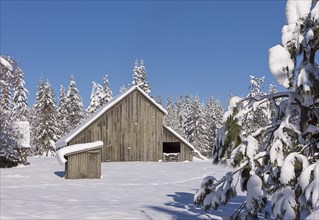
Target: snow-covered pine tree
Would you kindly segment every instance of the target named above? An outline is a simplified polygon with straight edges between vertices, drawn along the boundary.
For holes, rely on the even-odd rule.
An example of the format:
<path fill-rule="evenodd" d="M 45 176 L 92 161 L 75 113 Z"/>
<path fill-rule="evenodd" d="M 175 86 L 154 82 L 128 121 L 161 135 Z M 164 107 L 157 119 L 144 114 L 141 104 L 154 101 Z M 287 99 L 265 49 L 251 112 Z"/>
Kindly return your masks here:
<path fill-rule="evenodd" d="M 216 99 L 214 103 L 214 112 L 213 110 L 214 115 L 213 117 L 215 120 L 216 128 L 219 129 L 223 126 L 223 120 L 224 110 L 222 105 L 220 99 Z"/>
<path fill-rule="evenodd" d="M 13 90 L 12 111 L 12 119 L 15 121 L 28 121 L 29 119 L 29 107 L 27 102 L 28 98 L 28 90 L 25 88 L 24 73 L 18 66 L 15 71 L 14 77 Z"/>
<path fill-rule="evenodd" d="M 139 68 L 141 79 L 142 84 L 140 86 L 148 95 L 151 92 L 149 82 L 148 82 L 146 69 L 144 63 L 143 59 L 142 61 L 141 59 Z"/>
<path fill-rule="evenodd" d="M 92 84 L 92 89 L 90 99 L 90 103 L 86 111 L 90 114 L 96 111 L 100 106 L 102 101 L 103 95 L 103 89 L 101 85 L 93 81 Z"/>
<path fill-rule="evenodd" d="M 130 85 L 125 86 L 123 83 L 120 87 L 119 92 L 120 94 L 126 91 L 130 88 Z"/>
<path fill-rule="evenodd" d="M 134 64 L 133 71 L 133 76 L 132 85 L 135 86 L 142 84 L 140 72 L 139 67 L 139 63 L 138 59 L 136 59 Z"/>
<path fill-rule="evenodd" d="M 163 101 L 161 96 L 157 96 L 155 99 L 155 100 L 158 104 L 163 105 Z"/>
<path fill-rule="evenodd" d="M 14 61 L 9 57 L 4 56 L 0 56 L 0 168 L 17 166 L 20 163 L 22 163 L 22 158 L 19 149 L 20 148 L 18 140 L 21 135 L 17 129 L 13 124 L 14 123 L 11 116 L 11 98 L 12 90 L 11 92 L 12 85 L 14 81 L 14 74 L 16 66 Z"/>
<path fill-rule="evenodd" d="M 133 78 L 132 85 L 135 86 L 139 86 L 144 92 L 148 94 L 151 92 L 149 83 L 148 83 L 146 70 L 145 67 L 144 62 L 142 59 L 139 63 L 138 60 L 136 60 L 134 65 L 133 72 Z"/>
<path fill-rule="evenodd" d="M 82 99 L 79 94 L 79 90 L 77 89 L 75 80 L 73 75 L 70 76 L 70 81 L 67 94 L 67 100 L 66 105 L 68 113 L 67 121 L 70 126 L 71 129 L 75 128 L 76 124 L 77 125 L 84 120 L 84 115 Z"/>
<path fill-rule="evenodd" d="M 112 99 L 113 95 L 113 93 L 109 85 L 109 81 L 107 73 L 103 78 L 103 84 L 102 86 L 103 90 L 103 94 L 102 99 L 100 105 L 101 106 L 105 105 L 106 104 Z"/>
<path fill-rule="evenodd" d="M 211 149 L 209 149 L 209 146 L 207 132 L 205 116 L 204 111 L 204 106 L 201 102 L 197 94 L 195 97 L 191 99 L 190 112 L 187 116 L 186 123 L 185 121 L 185 126 L 186 136 L 189 141 L 202 155 L 210 157 L 211 153 Z"/>
<path fill-rule="evenodd" d="M 90 103 L 86 111 L 90 114 L 91 113 L 95 112 L 98 108 L 106 104 L 111 100 L 112 96 L 112 91 L 109 86 L 108 75 L 105 75 L 103 78 L 103 86 L 98 83 L 93 81 L 92 84 L 92 90 L 90 98 Z"/>
<path fill-rule="evenodd" d="M 67 132 L 67 131 L 71 130 L 70 126 L 68 123 L 67 119 L 68 115 L 67 106 L 67 98 L 65 93 L 65 89 L 63 85 L 61 85 L 60 88 L 60 94 L 59 99 L 57 112 L 57 116 L 59 128 L 57 136 L 60 137 L 64 136 Z"/>
<path fill-rule="evenodd" d="M 209 151 L 212 152 L 213 146 L 215 142 L 217 129 L 219 129 L 222 125 L 222 119 L 221 117 L 223 113 L 223 110 L 221 104 L 219 100 L 215 101 L 213 97 L 211 95 L 206 102 L 204 110 L 205 119 L 206 123 L 206 129 Z M 213 155 L 209 154 L 208 153 L 207 157 L 211 157 Z"/>
<path fill-rule="evenodd" d="M 57 113 L 55 103 L 54 94 L 48 81 L 44 85 L 42 80 L 40 80 L 37 95 L 37 99 L 34 105 L 33 112 L 36 115 L 32 118 L 36 120 L 33 123 L 34 136 L 33 137 L 33 142 L 35 149 L 35 154 L 45 156 L 51 156 L 55 154 L 55 142 L 57 139 L 57 135 L 59 132 L 59 127 L 57 117 Z"/>
<path fill-rule="evenodd" d="M 4 56 L 0 56 L 0 105 L 3 111 L 7 112 L 5 113 L 10 113 L 11 109 L 12 95 L 12 86 L 14 79 L 14 74 L 16 66 L 15 62 L 14 61 L 11 57 Z"/>
<path fill-rule="evenodd" d="M 4 111 L 0 105 L 0 168 L 14 167 L 23 162 L 22 159 L 21 155 L 19 151 L 19 144 L 17 140 L 19 139 L 21 134 L 19 132 L 13 124 L 13 122 L 10 116 L 7 111 Z"/>
<path fill-rule="evenodd" d="M 266 212 L 267 197 L 270 198 L 273 214 L 276 219 L 299 219 L 302 210 L 313 216 L 319 215 L 319 151 L 318 147 L 319 135 L 318 93 L 319 89 L 319 65 L 315 62 L 319 47 L 319 1 L 306 0 L 302 1 L 288 0 L 286 6 L 287 23 L 282 30 L 282 44 L 272 47 L 269 51 L 269 69 L 279 83 L 288 89 L 288 91 L 253 97 L 249 97 L 243 100 L 233 97 L 224 116 L 230 123 L 222 128 L 228 133 L 233 132 L 229 141 L 236 143 L 231 146 L 230 153 L 227 157 L 231 159 L 234 166 L 239 166 L 236 170 L 217 181 L 212 177 L 204 179 L 200 190 L 194 195 L 194 203 L 203 204 L 207 208 L 226 203 L 229 198 L 236 195 L 233 180 L 233 175 L 238 174 L 241 181 L 242 190 L 247 192 L 246 200 L 241 207 L 232 217 L 237 218 L 257 218 L 257 213 Z M 238 137 L 242 131 L 241 124 L 245 115 L 266 102 L 271 102 L 275 110 L 271 122 L 242 139 Z M 217 148 L 215 152 L 216 158 L 221 158 L 226 152 Z M 225 147 L 227 136 L 220 139 L 221 147 Z M 227 183 L 228 187 L 219 188 Z"/>
<path fill-rule="evenodd" d="M 185 138 L 187 139 L 188 135 L 187 134 L 187 127 L 188 115 L 190 114 L 191 110 L 191 96 L 187 94 L 184 96 L 179 96 L 177 99 L 176 104 L 177 118 L 178 116 L 179 125 L 177 129 L 175 130 L 177 131 Z"/>
<path fill-rule="evenodd" d="M 243 136 L 246 137 L 255 131 L 265 126 L 270 123 L 271 112 L 270 111 L 270 102 L 265 102 L 255 107 L 254 111 L 250 112 L 248 112 L 244 117 L 242 125 L 241 123 L 242 129 L 244 131 Z M 256 97 L 262 96 L 266 94 L 266 93 L 262 91 L 262 85 L 264 81 L 265 77 L 261 77 L 259 78 L 252 75 L 250 75 L 250 91 L 247 96 L 247 98 Z"/>
<path fill-rule="evenodd" d="M 175 130 L 176 129 L 178 125 L 177 114 L 173 101 L 173 97 L 170 95 L 168 95 L 166 102 L 166 107 L 167 113 L 164 117 L 164 124 L 169 127 Z"/>
<path fill-rule="evenodd" d="M 41 146 L 38 146 L 39 141 L 38 140 L 38 136 L 40 133 L 40 127 L 38 126 L 41 122 L 41 119 L 38 114 L 42 113 L 41 112 L 40 107 L 41 106 L 40 101 L 43 99 L 44 95 L 44 83 L 42 79 L 43 78 L 41 78 L 38 83 L 36 95 L 35 102 L 31 109 L 31 115 L 30 119 L 31 121 L 30 126 L 31 124 L 31 140 L 32 154 L 34 155 L 38 155 L 38 152 L 40 152 Z"/>

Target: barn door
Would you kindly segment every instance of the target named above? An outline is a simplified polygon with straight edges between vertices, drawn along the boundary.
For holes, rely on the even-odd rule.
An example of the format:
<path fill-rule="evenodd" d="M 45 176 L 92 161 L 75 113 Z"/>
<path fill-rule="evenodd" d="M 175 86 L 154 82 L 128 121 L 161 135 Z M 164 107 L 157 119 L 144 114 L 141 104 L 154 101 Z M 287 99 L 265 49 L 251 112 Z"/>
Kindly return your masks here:
<path fill-rule="evenodd" d="M 87 153 L 88 159 L 87 169 L 88 171 L 88 178 L 100 178 L 101 176 L 101 160 L 100 155 L 98 150 L 94 151 L 90 151 Z"/>

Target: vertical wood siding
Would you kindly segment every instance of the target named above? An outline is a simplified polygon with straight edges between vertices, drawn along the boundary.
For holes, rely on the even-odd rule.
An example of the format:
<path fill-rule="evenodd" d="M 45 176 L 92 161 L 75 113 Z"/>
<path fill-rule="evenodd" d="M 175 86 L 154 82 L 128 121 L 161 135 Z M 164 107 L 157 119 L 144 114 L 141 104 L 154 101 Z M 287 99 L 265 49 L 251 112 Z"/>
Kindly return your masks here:
<path fill-rule="evenodd" d="M 162 159 L 162 151 L 163 129 L 162 127 L 164 114 L 155 106 L 141 94 L 138 90 L 134 90 L 134 91 L 106 112 L 100 117 L 69 142 L 69 145 L 81 143 L 86 143 L 101 140 L 104 144 L 102 151 L 102 161 L 157 161 Z"/>
<path fill-rule="evenodd" d="M 68 179 L 74 179 L 95 178 L 100 178 L 101 176 L 101 149 L 97 149 L 95 150 L 91 150 L 83 152 L 75 153 L 66 157 L 68 157 L 67 162 L 65 166 L 65 178 Z"/>

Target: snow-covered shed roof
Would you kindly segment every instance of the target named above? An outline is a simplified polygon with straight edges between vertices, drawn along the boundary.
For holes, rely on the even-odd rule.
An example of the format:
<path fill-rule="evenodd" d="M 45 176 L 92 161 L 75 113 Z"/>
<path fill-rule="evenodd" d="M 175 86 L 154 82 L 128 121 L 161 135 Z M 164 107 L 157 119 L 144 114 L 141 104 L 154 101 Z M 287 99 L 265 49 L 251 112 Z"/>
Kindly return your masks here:
<path fill-rule="evenodd" d="M 167 126 L 163 125 L 163 127 L 167 130 L 182 142 L 188 147 L 191 149 L 201 157 L 201 159 L 206 160 L 207 160 L 207 158 L 201 154 L 198 150 L 196 150 L 194 146 L 185 139 L 175 131 L 171 128 Z"/>
<path fill-rule="evenodd" d="M 67 156 L 71 154 L 82 152 L 95 149 L 102 148 L 103 144 L 103 142 L 101 141 L 96 141 L 96 142 L 81 144 L 72 145 L 67 147 L 62 148 L 56 152 L 56 157 L 59 164 L 64 165 L 67 160 L 66 160 L 65 156 Z"/>
<path fill-rule="evenodd" d="M 138 91 L 155 106 L 161 111 L 165 114 L 167 114 L 167 111 L 159 104 L 147 94 L 139 87 L 138 86 L 134 86 L 122 93 L 117 96 L 113 97 L 107 104 L 101 107 L 95 112 L 88 117 L 85 121 L 81 123 L 75 128 L 59 140 L 57 142 L 55 145 L 58 150 L 60 148 L 68 145 L 66 144 L 70 141 L 86 128 L 100 117 L 106 112 L 121 101 L 130 94 L 134 91 L 136 90 Z"/>

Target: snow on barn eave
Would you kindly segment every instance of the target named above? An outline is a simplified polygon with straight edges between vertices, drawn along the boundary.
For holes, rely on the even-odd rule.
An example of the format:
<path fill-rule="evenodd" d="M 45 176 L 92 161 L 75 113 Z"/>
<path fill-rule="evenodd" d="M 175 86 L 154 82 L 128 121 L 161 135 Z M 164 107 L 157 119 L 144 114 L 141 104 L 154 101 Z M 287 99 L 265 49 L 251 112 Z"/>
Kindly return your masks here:
<path fill-rule="evenodd" d="M 134 91 L 137 90 L 156 107 L 165 114 L 167 114 L 167 111 L 159 104 L 147 94 L 139 87 L 137 86 L 133 86 L 133 87 L 115 97 L 114 97 L 105 105 L 101 107 L 95 112 L 88 117 L 85 121 L 81 123 L 59 140 L 57 141 L 55 145 L 57 149 L 67 146 L 67 143 L 75 137 L 82 131 L 95 121 L 100 117 L 106 112 L 121 101 L 130 94 Z"/>
<path fill-rule="evenodd" d="M 65 156 L 69 156 L 69 155 L 86 151 L 91 150 L 102 148 L 103 144 L 103 142 L 101 141 L 96 141 L 96 142 L 81 144 L 72 145 L 67 147 L 62 148 L 56 152 L 56 158 L 58 162 L 60 165 L 64 165 L 65 164 L 67 160 L 66 160 Z"/>
<path fill-rule="evenodd" d="M 185 139 L 174 130 L 171 128 L 167 126 L 163 125 L 163 129 L 164 128 L 167 130 L 182 142 L 193 151 L 198 154 L 200 158 L 204 160 L 209 160 L 204 156 L 199 152 L 199 151 L 195 149 L 196 148 Z"/>

